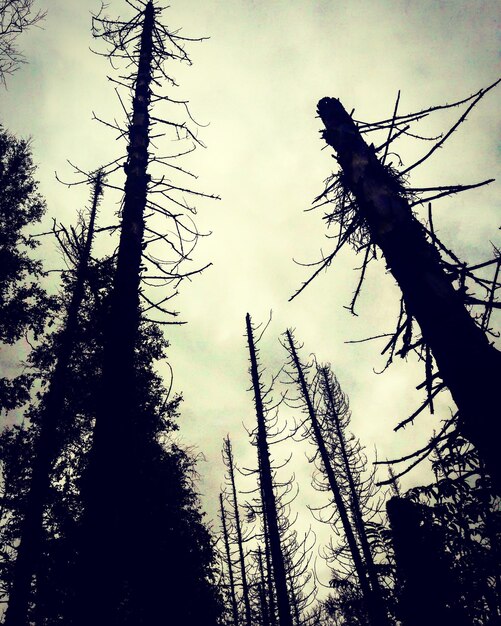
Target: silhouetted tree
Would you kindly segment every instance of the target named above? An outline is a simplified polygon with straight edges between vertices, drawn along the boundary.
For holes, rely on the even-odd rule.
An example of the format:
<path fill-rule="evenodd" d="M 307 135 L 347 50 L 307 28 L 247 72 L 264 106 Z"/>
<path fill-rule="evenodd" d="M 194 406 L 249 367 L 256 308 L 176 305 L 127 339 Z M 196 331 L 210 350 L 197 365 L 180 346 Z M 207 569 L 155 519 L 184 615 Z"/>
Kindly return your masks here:
<path fill-rule="evenodd" d="M 228 435 L 223 442 L 223 463 L 227 469 L 230 493 L 231 511 L 238 553 L 238 561 L 240 573 L 240 581 L 242 589 L 242 596 L 244 607 L 245 622 L 247 626 L 251 626 L 251 612 L 249 586 L 247 578 L 244 550 L 244 541 L 236 488 L 234 458 L 230 439 Z"/>
<path fill-rule="evenodd" d="M 286 569 L 278 522 L 278 515 L 267 438 L 266 421 L 266 410 L 263 401 L 263 389 L 259 369 L 250 315 L 247 312 L 246 321 L 247 338 L 251 364 L 250 369 L 257 421 L 257 441 L 260 489 L 262 493 L 263 513 L 269 541 L 273 577 L 275 586 L 279 626 L 289 626 L 293 624 L 287 584 Z"/>
<path fill-rule="evenodd" d="M 40 221 L 46 209 L 45 201 L 38 192 L 38 184 L 34 178 L 35 168 L 32 159 L 29 141 L 18 139 L 0 127 L 0 342 L 11 344 L 21 338 L 25 332 L 30 331 L 37 335 L 43 331 L 47 313 L 47 297 L 39 282 L 43 274 L 41 263 L 30 258 L 30 251 L 36 247 L 37 243 L 26 230 Z"/>
<path fill-rule="evenodd" d="M 104 343 L 102 378 L 98 391 L 96 423 L 86 476 L 82 486 L 85 511 L 82 522 L 82 546 L 80 553 L 79 599 L 74 618 L 77 623 L 87 624 L 95 618 L 93 606 L 99 606 L 102 623 L 143 623 L 161 613 L 159 577 L 155 576 L 159 555 L 169 558 L 161 548 L 153 546 L 153 538 L 162 546 L 162 536 L 149 531 L 150 525 L 158 530 L 159 519 L 168 524 L 160 489 L 156 492 L 153 488 L 160 476 L 168 480 L 162 453 L 155 440 L 160 425 L 141 409 L 142 390 L 137 374 L 137 344 L 140 321 L 140 295 L 148 303 L 143 312 L 151 309 L 173 315 L 159 303 L 152 302 L 139 288 L 143 265 L 156 267 L 158 276 L 142 276 L 152 282 L 160 278 L 164 283 L 178 283 L 183 276 L 178 265 L 189 256 L 185 236 L 188 231 L 195 241 L 198 234 L 195 227 L 185 227 L 179 217 L 179 206 L 189 213 L 192 207 L 175 199 L 175 194 L 191 194 L 189 190 L 174 185 L 168 177 L 152 178 L 147 166 L 155 162 L 184 173 L 180 166 L 173 166 L 169 160 L 175 156 L 155 158 L 148 153 L 151 123 L 161 123 L 173 130 L 178 139 L 182 135 L 197 141 L 185 124 L 157 118 L 150 114 L 151 102 L 176 103 L 174 99 L 153 93 L 162 80 L 174 83 L 164 69 L 164 62 L 169 59 L 189 61 L 183 46 L 187 39 L 163 26 L 158 19 L 162 10 L 150 2 L 134 5 L 137 11 L 128 22 L 94 17 L 94 33 L 108 43 L 110 60 L 125 58 L 132 72 L 120 81 L 130 88 L 133 97 L 128 129 L 119 133 L 128 137 L 125 181 L 119 244 Z M 147 207 L 169 219 L 177 239 L 147 228 L 143 219 Z M 153 240 L 168 245 L 175 255 L 175 261 L 161 262 L 144 250 Z M 150 537 L 147 549 L 131 546 L 131 537 L 139 534 Z M 192 619 L 202 605 L 184 606 L 184 621 Z M 196 550 L 179 559 L 194 567 L 193 580 L 197 580 L 197 565 L 193 561 Z M 177 609 L 181 620 L 181 608 L 172 606 L 168 610 L 173 620 Z M 166 209 L 150 198 L 166 199 Z M 94 605 L 89 604 L 88 597 L 93 597 Z M 135 513 L 130 515 L 131 501 Z"/>
<path fill-rule="evenodd" d="M 498 285 L 499 255 L 491 262 L 498 267 L 493 281 L 478 280 L 473 271 L 486 264 L 471 269 L 440 241 L 434 231 L 430 211 L 428 228 L 413 215 L 412 207 L 448 195 L 487 184 L 490 180 L 476 184 L 421 188 L 412 188 L 404 184 L 409 172 L 429 158 L 447 139 L 465 119 L 467 114 L 485 94 L 500 82 L 496 81 L 493 85 L 460 102 L 428 109 L 414 114 L 397 116 L 398 99 L 393 118 L 373 124 L 356 123 L 336 98 L 324 98 L 318 104 L 318 113 L 324 124 L 323 138 L 336 152 L 341 171 L 330 179 L 325 192 L 318 200 L 321 206 L 333 201 L 335 207 L 327 215 L 328 223 L 338 223 L 340 230 L 336 250 L 323 260 L 315 274 L 328 265 L 343 244 L 349 241 L 365 253 L 361 277 L 351 306 L 352 310 L 364 278 L 366 266 L 379 248 L 402 293 L 402 307 L 396 333 L 387 346 L 393 355 L 397 338 L 402 337 L 402 357 L 412 348 L 420 349 L 426 367 L 426 386 L 428 397 L 424 405 L 433 407 L 432 398 L 446 384 L 459 410 L 458 429 L 477 447 L 499 488 L 501 484 L 501 477 L 497 441 L 497 425 L 492 418 L 491 407 L 497 403 L 497 382 L 501 376 L 501 354 L 491 345 L 487 336 L 490 313 L 495 306 L 494 295 Z M 411 165 L 399 171 L 385 163 L 389 145 L 397 138 L 408 132 L 412 123 L 423 119 L 433 111 L 450 108 L 468 102 L 466 110 L 452 127 L 435 141 L 426 154 Z M 365 143 L 361 134 L 377 130 L 389 131 L 387 140 L 376 148 Z M 467 292 L 465 284 L 466 278 L 486 291 L 485 301 Z M 485 314 L 475 319 L 470 315 L 467 306 L 484 306 Z M 412 339 L 412 319 L 419 324 L 422 338 Z M 432 355 L 439 371 L 433 374 Z M 443 384 L 436 380 L 439 375 L 443 380 Z"/>
<path fill-rule="evenodd" d="M 311 422 L 306 431 L 312 438 L 318 451 L 320 463 L 319 469 L 326 481 L 341 522 L 371 624 L 387 624 L 388 621 L 370 547 L 368 541 L 360 507 L 361 488 L 360 481 L 360 452 L 352 447 L 349 458 L 345 439 L 339 420 L 342 415 L 346 418 L 348 411 L 345 399 L 337 382 L 327 368 L 318 368 L 325 410 L 325 414 L 320 417 L 314 403 L 311 385 L 306 378 L 305 366 L 300 362 L 295 341 L 290 330 L 287 330 L 285 346 L 289 353 L 292 367 L 291 378 L 298 385 L 301 396 L 301 403 Z M 353 470 L 358 460 L 357 475 L 358 486 L 355 485 Z"/>
<path fill-rule="evenodd" d="M 399 616 L 405 626 L 416 626 L 424 623 L 436 626 L 451 623 L 467 626 L 473 623 L 461 609 L 454 605 L 454 598 L 457 594 L 458 582 L 453 570 L 452 562 L 455 557 L 446 553 L 442 533 L 430 520 L 428 507 L 416 504 L 407 499 L 393 497 L 386 504 L 391 525 L 397 570 L 397 578 L 400 589 L 398 602 Z"/>
<path fill-rule="evenodd" d="M 232 623 L 236 626 L 239 624 L 238 607 L 237 601 L 235 580 L 233 570 L 233 561 L 230 546 L 230 540 L 224 505 L 223 493 L 220 493 L 220 513 L 222 528 L 226 568 L 228 573 L 228 588 L 231 604 Z"/>
<path fill-rule="evenodd" d="M 36 571 L 40 555 L 43 534 L 42 523 L 44 506 L 47 501 L 51 478 L 51 465 L 59 452 L 58 431 L 61 427 L 66 395 L 66 388 L 72 353 L 75 347 L 80 307 L 85 293 L 85 283 L 88 273 L 97 209 L 102 190 L 102 174 L 99 170 L 91 179 L 93 190 L 88 223 L 79 237 L 74 231 L 74 238 L 67 241 L 75 246 L 72 254 L 68 252 L 68 261 L 75 263 L 75 274 L 72 293 L 68 306 L 64 327 L 60 335 L 56 362 L 51 377 L 49 387 L 43 401 L 43 407 L 34 444 L 29 491 L 26 496 L 23 521 L 21 531 L 5 620 L 6 626 L 28 624 L 28 611 L 32 578 Z"/>
<path fill-rule="evenodd" d="M 438 446 L 433 455 L 432 465 L 436 478 L 436 482 L 410 489 L 405 495 L 416 505 L 425 505 L 427 524 L 440 534 L 443 544 L 442 549 L 449 557 L 452 578 L 456 583 L 448 598 L 449 605 L 466 615 L 472 623 L 498 623 L 501 618 L 500 570 L 501 560 L 500 546 L 501 532 L 501 515 L 499 509 L 499 500 L 490 478 L 486 473 L 476 451 L 471 444 L 460 436 Z"/>

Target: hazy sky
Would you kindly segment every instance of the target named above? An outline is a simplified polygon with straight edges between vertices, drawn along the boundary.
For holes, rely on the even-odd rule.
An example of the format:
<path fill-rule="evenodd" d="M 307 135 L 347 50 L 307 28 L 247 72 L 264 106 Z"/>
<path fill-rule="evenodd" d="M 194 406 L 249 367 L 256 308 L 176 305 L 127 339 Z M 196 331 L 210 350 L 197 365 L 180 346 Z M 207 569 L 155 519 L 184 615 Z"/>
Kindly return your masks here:
<path fill-rule="evenodd" d="M 347 249 L 296 301 L 286 301 L 309 274 L 291 260 L 312 261 L 331 250 L 319 211 L 305 213 L 334 165 L 330 150 L 323 149 L 314 107 L 322 96 L 336 96 L 360 119 L 373 120 L 390 116 L 399 89 L 402 113 L 458 99 L 488 85 L 500 75 L 501 7 L 498 1 L 322 0 L 173 0 L 164 21 L 190 36 L 210 36 L 209 40 L 189 47 L 193 67 L 170 69 L 180 84 L 173 97 L 189 98 L 194 116 L 209 127 L 200 130 L 208 150 L 201 150 L 191 164 L 199 177 L 199 189 L 221 195 L 221 202 L 200 203 L 197 225 L 214 233 L 196 249 L 195 258 L 201 265 L 211 260 L 213 267 L 183 286 L 175 306 L 189 324 L 167 329 L 176 390 L 184 393 L 181 426 L 182 440 L 199 448 L 208 460 L 199 466 L 206 506 L 212 512 L 222 477 L 219 452 L 224 435 L 231 433 L 238 462 L 249 466 L 255 455 L 242 424 L 253 427 L 253 400 L 250 392 L 243 316 L 249 310 L 255 322 L 267 320 L 271 309 L 274 317 L 261 345 L 262 362 L 272 373 L 286 358 L 277 337 L 289 326 L 305 344 L 303 355 L 315 352 L 321 361 L 330 361 L 352 405 L 354 430 L 369 450 L 377 444 L 380 457 L 392 457 L 424 443 L 450 410 L 445 396 L 438 416 L 420 418 L 412 429 L 394 434 L 391 428 L 417 406 L 420 397 L 414 388 L 421 380 L 421 369 L 412 362 L 395 364 L 381 377 L 373 373 L 384 365 L 380 342 L 350 345 L 343 342 L 392 330 L 398 308 L 397 292 L 382 263 L 372 266 L 355 318 L 342 305 L 348 305 L 359 275 L 352 269 L 362 262 Z M 55 182 L 54 171 L 71 180 L 66 158 L 88 170 L 121 154 L 112 134 L 91 119 L 92 111 L 108 120 L 120 115 L 120 107 L 106 74 L 112 72 L 105 60 L 90 53 L 90 12 L 99 8 L 98 1 L 47 0 L 48 15 L 43 27 L 26 33 L 19 41 L 29 61 L 8 81 L 8 90 L 0 92 L 1 122 L 19 136 L 31 135 L 42 191 L 47 198 L 50 215 L 68 223 L 85 200 L 88 191 L 68 190 Z M 468 122 L 410 181 L 417 186 L 475 182 L 489 177 L 500 178 L 499 117 L 500 87 L 470 113 Z M 498 235 L 500 182 L 435 205 L 436 228 L 444 240 L 470 261 L 486 260 Z M 405 144 L 399 154 L 408 165 L 425 146 Z M 101 223 L 111 223 L 116 206 L 103 200 Z M 42 249 L 50 267 L 58 267 L 58 257 L 47 241 Z M 108 12 L 125 12 L 125 2 L 113 0 Z M 404 485 L 416 484 L 424 469 L 411 474 Z M 441 117 L 433 130 L 446 128 L 451 118 Z"/>

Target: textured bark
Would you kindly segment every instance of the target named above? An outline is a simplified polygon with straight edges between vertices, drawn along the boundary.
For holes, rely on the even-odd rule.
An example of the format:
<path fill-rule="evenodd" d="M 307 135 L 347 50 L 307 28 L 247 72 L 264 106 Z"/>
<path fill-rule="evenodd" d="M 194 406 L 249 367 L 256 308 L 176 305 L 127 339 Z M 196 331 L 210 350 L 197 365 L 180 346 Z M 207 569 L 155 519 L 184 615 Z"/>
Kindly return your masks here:
<path fill-rule="evenodd" d="M 233 565 L 231 559 L 230 547 L 224 507 L 222 494 L 220 494 L 220 505 L 221 517 L 223 532 L 223 537 L 225 549 L 228 571 L 229 576 L 230 592 L 233 622 L 234 626 L 238 626 L 239 622 L 238 615 L 238 611 L 235 590 L 235 585 L 233 571 Z"/>
<path fill-rule="evenodd" d="M 235 520 L 235 527 L 237 535 L 237 540 L 242 586 L 242 590 L 244 602 L 245 616 L 246 625 L 251 626 L 251 612 L 249 594 L 249 589 L 246 572 L 240 516 L 238 504 L 237 494 L 234 471 L 234 462 L 230 439 L 228 437 L 225 441 L 224 446 L 232 493 L 233 505 Z"/>
<path fill-rule="evenodd" d="M 49 496 L 52 465 L 59 451 L 58 438 L 58 429 L 61 424 L 66 396 L 66 385 L 78 324 L 78 316 L 84 293 L 95 227 L 95 221 L 99 198 L 102 193 L 102 175 L 98 173 L 94 185 L 92 203 L 86 237 L 79 259 L 73 291 L 68 307 L 65 324 L 62 332 L 56 361 L 49 388 L 45 397 L 40 423 L 39 435 L 35 443 L 32 472 L 20 534 L 20 542 L 17 552 L 5 621 L 5 626 L 25 626 L 28 621 L 32 579 L 37 570 L 41 554 L 43 534 L 43 512 Z"/>
<path fill-rule="evenodd" d="M 271 466 L 267 438 L 264 406 L 262 400 L 260 378 L 250 316 L 248 313 L 246 319 L 247 335 L 251 365 L 251 376 L 254 393 L 256 413 L 258 426 L 257 431 L 257 440 L 260 482 L 263 498 L 263 505 L 269 536 L 270 552 L 275 584 L 279 626 L 292 626 L 292 620 L 287 585 L 285 566 L 279 532 L 276 500 L 274 492 Z"/>
<path fill-rule="evenodd" d="M 342 169 L 344 183 L 356 199 L 358 209 L 370 231 L 372 242 L 380 247 L 389 268 L 401 289 L 407 309 L 419 324 L 424 340 L 432 351 L 440 372 L 459 410 L 459 429 L 478 449 L 499 489 L 501 485 L 501 466 L 499 454 L 498 416 L 491 411 L 498 403 L 498 388 L 501 377 L 501 353 L 494 348 L 469 314 L 460 295 L 443 269 L 439 253 L 427 239 L 423 228 L 414 216 L 404 194 L 400 181 L 378 160 L 373 147 L 365 143 L 352 119 L 337 99 L 324 97 L 318 104 L 318 112 L 325 126 L 323 136 L 326 142 L 336 150 L 338 161 Z"/>
<path fill-rule="evenodd" d="M 326 477 L 338 511 L 357 575 L 368 613 L 370 621 L 373 626 L 381 626 L 386 625 L 388 621 L 383 608 L 373 593 L 368 580 L 365 567 L 355 536 L 347 508 L 343 499 L 341 493 L 334 469 L 331 464 L 328 452 L 311 398 L 304 374 L 291 333 L 286 333 L 291 355 L 295 366 L 302 395 L 306 405 L 316 443 L 320 454 Z"/>

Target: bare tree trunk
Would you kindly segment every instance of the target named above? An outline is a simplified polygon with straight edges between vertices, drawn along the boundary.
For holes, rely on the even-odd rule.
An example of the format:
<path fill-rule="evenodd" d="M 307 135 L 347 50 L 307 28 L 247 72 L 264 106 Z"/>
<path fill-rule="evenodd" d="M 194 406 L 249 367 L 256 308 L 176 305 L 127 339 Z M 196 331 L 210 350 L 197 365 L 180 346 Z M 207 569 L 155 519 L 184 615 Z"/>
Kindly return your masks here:
<path fill-rule="evenodd" d="M 374 604 L 378 607 L 378 614 L 386 614 L 384 602 L 371 550 L 368 539 L 359 501 L 359 493 L 356 487 L 351 469 L 346 447 L 345 437 L 340 425 L 339 416 L 335 406 L 332 390 L 326 369 L 322 369 L 322 372 L 327 399 L 335 425 L 338 438 L 346 476 L 350 491 L 352 512 L 355 521 L 355 525 L 362 550 L 366 569 L 372 590 L 372 596 Z"/>
<path fill-rule="evenodd" d="M 459 429 L 478 449 L 499 489 L 501 485 L 501 464 L 499 460 L 498 420 L 492 413 L 492 408 L 498 405 L 498 388 L 501 377 L 501 354 L 493 347 L 469 314 L 460 295 L 443 269 L 439 253 L 427 239 L 423 229 L 415 217 L 406 199 L 400 180 L 378 161 L 373 147 L 366 145 L 352 119 L 337 99 L 325 98 L 318 103 L 318 112 L 325 126 L 323 136 L 326 142 L 336 150 L 338 161 L 342 169 L 346 186 L 356 199 L 359 212 L 370 231 L 372 242 L 378 245 L 383 252 L 387 265 L 400 287 L 409 313 L 414 316 L 420 327 L 425 342 L 431 348 L 442 377 L 449 389 L 459 410 Z"/>
<path fill-rule="evenodd" d="M 232 565 L 228 532 L 227 527 L 222 493 L 220 493 L 220 502 L 221 518 L 223 530 L 223 536 L 227 561 L 228 571 L 229 575 L 230 591 L 233 621 L 234 626 L 238 626 L 239 622 L 238 615 L 238 611 L 235 590 L 235 585 L 233 571 L 233 565 Z"/>
<path fill-rule="evenodd" d="M 140 475 L 142 443 L 148 435 L 139 420 L 139 404 L 135 370 L 135 347 L 139 325 L 139 292 L 144 222 L 148 182 L 149 110 L 151 95 L 154 13 L 153 1 L 149 0 L 144 9 L 138 68 L 135 84 L 128 148 L 120 240 L 104 342 L 102 382 L 99 394 L 93 444 L 82 486 L 85 508 L 82 526 L 82 544 L 75 618 L 77 624 L 95 621 L 97 609 L 101 623 L 115 624 L 123 595 L 127 588 L 124 577 L 130 564 L 127 551 L 137 551 L 138 547 L 131 544 L 134 530 L 131 526 L 129 510 Z"/>
<path fill-rule="evenodd" d="M 262 552 L 260 545 L 258 548 L 258 563 L 260 580 L 259 585 L 259 592 L 261 615 L 261 622 L 262 626 L 270 626 L 270 608 L 266 592 L 267 582 L 265 576 L 263 565 Z"/>
<path fill-rule="evenodd" d="M 246 625 L 251 626 L 251 612 L 249 594 L 249 589 L 246 572 L 240 516 L 238 505 L 237 494 L 234 471 L 234 462 L 230 438 L 228 436 L 224 442 L 224 446 L 232 493 L 233 505 L 235 520 L 235 527 L 237 535 L 237 541 L 241 574 L 242 586 L 245 614 Z"/>
<path fill-rule="evenodd" d="M 95 220 L 99 199 L 102 193 L 102 173 L 98 172 L 94 180 L 92 202 L 84 246 L 80 252 L 73 291 L 67 312 L 65 326 L 61 334 L 60 342 L 57 358 L 47 394 L 44 400 L 38 436 L 35 445 L 32 471 L 20 533 L 20 541 L 17 552 L 5 621 L 5 626 L 26 626 L 28 619 L 32 580 L 38 567 L 41 554 L 43 534 L 43 511 L 48 499 L 51 477 L 51 467 L 59 451 L 58 430 L 61 424 L 66 395 L 66 385 L 78 324 L 78 316 L 84 293 L 95 227 Z"/>
<path fill-rule="evenodd" d="M 343 527 L 367 609 L 370 621 L 373 626 L 382 626 L 388 623 L 383 607 L 373 592 L 367 579 L 366 571 L 362 557 L 359 550 L 346 506 L 343 500 L 334 469 L 330 461 L 328 452 L 311 398 L 304 374 L 291 333 L 288 329 L 286 333 L 292 358 L 297 372 L 299 384 L 312 426 L 313 432 L 325 472 Z"/>
<path fill-rule="evenodd" d="M 258 426 L 257 431 L 257 442 L 259 462 L 259 473 L 263 499 L 263 503 L 269 535 L 270 548 L 275 584 L 279 622 L 279 626 L 293 626 L 288 594 L 285 566 L 278 525 L 277 511 L 267 439 L 265 412 L 262 400 L 260 378 L 254 341 L 250 315 L 246 314 L 247 334 L 251 365 L 251 374 L 254 393 L 256 412 Z"/>
<path fill-rule="evenodd" d="M 263 506 L 263 528 L 265 552 L 266 570 L 266 579 L 268 591 L 270 624 L 272 626 L 276 626 L 277 623 L 276 618 L 276 607 L 274 587 L 272 566 L 271 561 L 271 555 L 268 529 L 265 512 Z M 264 501 L 261 487 L 261 500 Z"/>

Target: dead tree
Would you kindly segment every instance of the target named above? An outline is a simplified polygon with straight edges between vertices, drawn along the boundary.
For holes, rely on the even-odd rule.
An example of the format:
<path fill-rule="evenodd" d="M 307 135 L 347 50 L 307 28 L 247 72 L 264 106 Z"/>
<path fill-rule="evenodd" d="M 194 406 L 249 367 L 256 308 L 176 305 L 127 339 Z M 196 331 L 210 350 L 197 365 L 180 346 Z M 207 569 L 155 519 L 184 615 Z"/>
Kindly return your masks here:
<path fill-rule="evenodd" d="M 226 520 L 226 516 L 224 507 L 223 494 L 220 492 L 220 511 L 225 551 L 227 570 L 228 568 L 229 585 L 229 589 L 231 604 L 233 622 L 234 626 L 238 626 L 239 622 L 235 583 L 233 571 L 233 562 L 231 556 L 229 534 Z"/>
<path fill-rule="evenodd" d="M 26 62 L 24 57 L 17 47 L 16 42 L 18 36 L 32 26 L 37 24 L 45 18 L 46 13 L 41 11 L 33 12 L 33 6 L 34 0 L 0 0 L 0 82 L 6 85 L 6 77 L 16 71 L 20 65 Z"/>
<path fill-rule="evenodd" d="M 273 483 L 272 471 L 267 439 L 265 408 L 263 401 L 261 380 L 250 315 L 247 312 L 246 319 L 247 337 L 251 364 L 250 369 L 257 421 L 257 442 L 259 466 L 259 477 L 263 500 L 263 507 L 268 533 L 274 582 L 275 582 L 276 598 L 279 622 L 279 626 L 293 626 L 287 584 L 286 571 L 279 530 L 277 506 Z"/>
<path fill-rule="evenodd" d="M 352 523 L 348 506 L 353 504 L 353 493 L 347 503 L 339 481 L 339 477 L 333 463 L 313 400 L 305 374 L 303 365 L 299 359 L 295 342 L 290 330 L 286 330 L 286 345 L 294 371 L 291 375 L 299 387 L 303 403 L 311 424 L 311 431 L 321 460 L 322 472 L 325 476 L 336 508 L 339 515 L 360 586 L 365 602 L 370 622 L 375 626 L 380 626 L 388 624 L 388 618 L 386 613 L 369 546 L 362 543 L 362 553 L 355 535 L 363 535 L 366 541 L 365 533 L 360 526 L 364 524 L 362 519 L 357 517 L 357 512 L 353 511 L 355 523 Z M 328 387 L 326 394 L 327 406 L 332 399 L 327 392 L 332 389 Z M 346 472 L 346 465 L 342 471 Z"/>
<path fill-rule="evenodd" d="M 143 493 L 141 485 L 149 471 L 145 451 L 157 435 L 141 418 L 141 395 L 136 376 L 136 343 L 141 320 L 152 321 L 145 314 L 152 310 L 168 316 L 178 315 L 163 305 L 175 292 L 156 302 L 145 294 L 146 285 L 177 285 L 183 278 L 201 271 L 182 273 L 178 266 L 187 259 L 199 235 L 189 215 L 195 211 L 184 198 L 192 195 L 205 196 L 175 184 L 158 168 L 193 176 L 172 160 L 195 149 L 193 145 L 200 142 L 186 124 L 154 116 L 151 111 L 152 104 L 179 107 L 188 113 L 187 103 L 156 92 L 163 82 L 176 85 L 163 66 L 168 59 L 190 62 L 183 46 L 189 39 L 169 30 L 159 21 L 162 10 L 151 1 L 145 2 L 127 3 L 137 10 L 129 22 L 94 16 L 92 32 L 109 46 L 105 55 L 113 63 L 123 63 L 128 74 L 112 81 L 129 90 L 132 96 L 132 112 L 126 113 L 128 126 L 125 130 L 117 124 L 106 124 L 119 131 L 119 138 L 127 138 L 127 153 L 123 167 L 126 175 L 121 215 L 120 237 L 104 342 L 101 385 L 97 392 L 97 410 L 92 449 L 89 455 L 87 472 L 82 482 L 82 491 L 85 507 L 83 518 L 78 580 L 78 592 L 74 620 L 81 625 L 95 619 L 89 597 L 101 608 L 101 622 L 113 623 L 122 609 L 124 593 L 149 592 L 129 589 L 129 580 L 138 580 L 127 558 L 130 536 L 138 530 L 131 527 L 128 511 L 130 499 Z M 189 140 L 190 148 L 164 157 L 150 154 L 151 128 L 160 124 L 174 134 L 174 140 Z M 153 214 L 167 220 L 169 233 L 158 231 L 146 214 Z M 165 259 L 149 253 L 154 244 L 172 252 L 172 259 Z M 121 157 L 109 166 L 114 171 L 119 171 L 122 161 Z M 137 558 L 149 558 L 147 554 L 141 555 L 136 551 Z M 139 606 L 146 604 L 136 597 Z"/>
<path fill-rule="evenodd" d="M 5 621 L 6 626 L 23 626 L 29 622 L 29 611 L 32 581 L 33 577 L 36 573 L 42 549 L 44 507 L 47 502 L 51 481 L 51 469 L 60 447 L 60 432 L 66 396 L 66 386 L 77 329 L 79 312 L 84 296 L 94 234 L 96 216 L 100 198 L 103 192 L 103 172 L 99 170 L 88 179 L 93 188 L 88 224 L 79 235 L 73 228 L 70 233 L 65 229 L 56 231 L 60 245 L 69 263 L 75 266 L 75 276 L 73 290 L 66 314 L 66 319 L 60 338 L 57 359 L 44 400 L 38 435 L 35 442 L 30 482 L 20 534 L 20 541 L 17 552 Z"/>
<path fill-rule="evenodd" d="M 406 175 L 433 154 L 465 119 L 467 114 L 483 96 L 500 81 L 460 102 L 404 116 L 394 114 L 393 118 L 374 124 L 356 123 L 336 98 L 323 98 L 318 104 L 318 113 L 325 127 L 321 136 L 335 150 L 342 173 L 333 176 L 320 200 L 322 204 L 334 202 L 336 206 L 327 219 L 340 225 L 339 241 L 335 251 L 322 261 L 320 269 L 329 265 L 339 248 L 349 240 L 359 250 L 366 250 L 360 281 L 354 299 L 358 296 L 367 264 L 379 248 L 402 293 L 402 309 L 397 330 L 389 345 L 393 351 L 398 337 L 402 337 L 402 356 L 415 347 L 421 348 L 426 366 L 427 405 L 433 406 L 432 398 L 446 384 L 459 410 L 458 430 L 475 445 L 484 459 L 489 472 L 501 489 L 501 470 L 497 440 L 497 422 L 491 411 L 498 401 L 498 382 L 501 378 L 501 354 L 490 343 L 486 334 L 490 312 L 500 306 L 494 301 L 498 272 L 493 281 L 475 279 L 473 269 L 466 266 L 436 237 L 430 215 L 428 228 L 418 221 L 412 210 L 413 206 L 489 183 L 490 180 L 471 185 L 458 185 L 417 189 L 405 186 Z M 400 172 L 385 164 L 389 145 L 399 136 L 409 133 L 409 126 L 436 110 L 449 108 L 468 102 L 467 109 L 450 130 L 438 139 L 424 156 Z M 368 146 L 361 133 L 387 129 L 388 138 L 380 147 Z M 473 280 L 488 292 L 486 301 L 474 297 L 465 289 L 465 277 Z M 486 313 L 476 321 L 468 312 L 468 306 L 483 306 Z M 412 319 L 420 325 L 421 339 L 412 339 Z M 432 374 L 432 354 L 439 372 Z M 498 255 L 492 262 L 499 267 L 500 260 Z M 443 380 L 443 385 L 436 381 L 439 375 Z M 445 261 L 444 254 L 453 260 Z M 458 288 L 453 285 L 457 278 Z"/>
<path fill-rule="evenodd" d="M 229 436 L 224 440 L 223 451 L 223 461 L 228 471 L 228 477 L 230 485 L 233 516 L 238 550 L 243 600 L 244 604 L 245 622 L 247 626 L 251 626 L 251 611 L 249 593 L 249 587 L 247 577 L 243 544 L 244 544 L 237 494 L 235 478 L 235 469 L 233 453 Z"/>
<path fill-rule="evenodd" d="M 338 382 L 328 366 L 319 368 L 324 397 L 326 402 L 327 418 L 333 425 L 337 439 L 338 447 L 342 462 L 343 473 L 348 485 L 351 509 L 356 530 L 360 543 L 367 573 L 376 605 L 384 611 L 384 602 L 375 564 L 366 529 L 366 523 L 362 514 L 361 505 L 361 494 L 362 488 L 359 481 L 355 480 L 354 464 L 359 461 L 357 469 L 358 473 L 365 464 L 365 459 L 361 461 L 360 445 L 357 440 L 356 445 L 350 447 L 346 439 L 345 431 L 341 423 L 341 413 L 344 412 L 344 417 L 349 419 L 349 408 L 344 395 Z"/>

